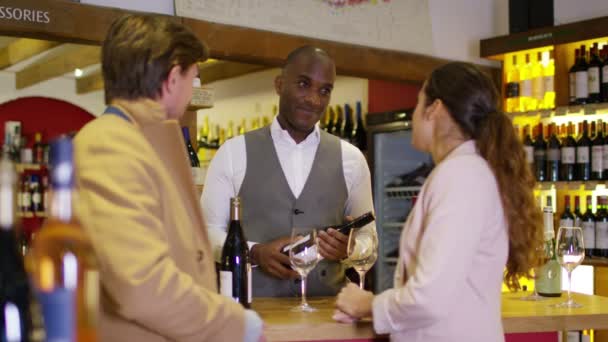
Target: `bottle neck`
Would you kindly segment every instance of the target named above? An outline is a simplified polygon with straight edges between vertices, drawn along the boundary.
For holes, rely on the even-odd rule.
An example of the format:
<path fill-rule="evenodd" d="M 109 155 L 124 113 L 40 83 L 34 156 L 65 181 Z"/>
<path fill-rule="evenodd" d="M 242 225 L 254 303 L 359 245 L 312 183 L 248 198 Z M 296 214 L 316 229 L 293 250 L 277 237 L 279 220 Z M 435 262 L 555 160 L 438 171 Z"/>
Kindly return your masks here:
<path fill-rule="evenodd" d="M 70 188 L 66 189 L 54 189 L 52 193 L 51 201 L 50 206 L 50 217 L 63 222 L 68 222 L 72 220 L 72 200 L 73 194 Z"/>

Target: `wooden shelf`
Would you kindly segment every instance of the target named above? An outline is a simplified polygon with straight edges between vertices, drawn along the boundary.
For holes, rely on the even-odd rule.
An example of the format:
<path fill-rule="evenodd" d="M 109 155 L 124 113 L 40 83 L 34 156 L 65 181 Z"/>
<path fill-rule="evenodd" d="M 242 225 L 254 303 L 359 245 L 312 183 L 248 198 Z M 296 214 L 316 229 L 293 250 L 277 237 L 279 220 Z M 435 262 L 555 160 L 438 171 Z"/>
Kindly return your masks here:
<path fill-rule="evenodd" d="M 558 117 L 568 115 L 587 115 L 604 114 L 608 114 L 608 103 L 593 103 L 589 104 L 582 105 L 564 106 L 560 106 L 556 108 L 552 109 L 545 109 L 532 111 L 522 112 L 513 112 L 505 113 L 512 118 L 516 117 L 529 116 L 539 116 L 542 118 L 554 117 Z"/>
<path fill-rule="evenodd" d="M 35 171 L 46 170 L 46 165 L 44 164 L 23 163 L 16 163 L 15 166 L 17 172 L 21 173 L 25 171 Z"/>
<path fill-rule="evenodd" d="M 481 40 L 480 45 L 480 53 L 481 57 L 499 60 L 504 59 L 504 54 L 524 50 L 571 43 L 608 36 L 608 17 L 602 17 L 593 19 L 572 23 L 539 29 L 503 36 Z"/>
<path fill-rule="evenodd" d="M 582 187 L 584 187 L 584 190 L 590 191 L 595 190 L 598 185 L 603 185 L 608 186 L 608 180 L 603 180 L 601 181 L 575 181 L 567 182 L 569 181 L 547 182 L 537 182 L 535 189 L 539 190 L 550 190 L 554 188 L 557 190 L 578 190 Z"/>
<path fill-rule="evenodd" d="M 22 212 L 17 212 L 17 217 L 24 218 L 45 218 L 48 216 L 46 212 L 42 211 L 40 212 L 31 213 L 33 212 L 24 213 Z"/>
<path fill-rule="evenodd" d="M 582 265 L 585 265 L 599 267 L 608 267 L 608 259 L 604 258 L 590 258 L 586 257 L 583 262 Z"/>

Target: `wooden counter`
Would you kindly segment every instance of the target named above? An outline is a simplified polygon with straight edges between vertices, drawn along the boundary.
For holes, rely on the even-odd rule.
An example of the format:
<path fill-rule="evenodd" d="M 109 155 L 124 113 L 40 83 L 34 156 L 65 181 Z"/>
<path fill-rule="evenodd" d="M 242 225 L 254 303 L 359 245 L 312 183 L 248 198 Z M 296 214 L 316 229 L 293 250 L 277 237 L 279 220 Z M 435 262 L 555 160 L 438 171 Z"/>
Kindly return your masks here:
<path fill-rule="evenodd" d="M 386 336 L 376 335 L 373 330 L 372 322 L 367 320 L 354 324 L 341 324 L 333 321 L 332 317 L 334 309 L 334 298 L 314 298 L 309 300 L 309 304 L 319 310 L 314 313 L 305 313 L 291 312 L 290 308 L 300 303 L 299 298 L 254 298 L 253 309 L 260 314 L 266 325 L 265 332 L 269 341 L 308 341 L 331 340 L 386 340 Z M 558 309 L 550 306 L 563 301 L 567 298 L 565 293 L 561 298 L 553 298 L 537 302 L 530 302 L 519 300 L 527 293 L 507 293 L 503 295 L 502 304 L 503 325 L 506 333 L 537 332 L 592 329 L 608 329 L 608 298 L 604 297 L 574 294 L 575 300 L 584 306 L 578 309 Z"/>

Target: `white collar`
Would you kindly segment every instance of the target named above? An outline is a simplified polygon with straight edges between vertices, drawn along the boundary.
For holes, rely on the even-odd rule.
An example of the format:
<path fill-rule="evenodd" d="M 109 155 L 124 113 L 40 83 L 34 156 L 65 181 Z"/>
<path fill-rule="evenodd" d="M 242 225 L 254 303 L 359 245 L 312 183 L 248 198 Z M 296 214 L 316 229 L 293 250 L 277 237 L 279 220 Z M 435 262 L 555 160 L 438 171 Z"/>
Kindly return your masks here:
<path fill-rule="evenodd" d="M 318 145 L 320 141 L 320 129 L 318 123 L 315 126 L 313 131 L 299 144 L 296 143 L 287 130 L 283 129 L 279 123 L 276 117 L 275 117 L 270 126 L 271 137 L 275 142 L 284 143 L 294 146 L 298 145 L 305 146 L 314 145 Z"/>

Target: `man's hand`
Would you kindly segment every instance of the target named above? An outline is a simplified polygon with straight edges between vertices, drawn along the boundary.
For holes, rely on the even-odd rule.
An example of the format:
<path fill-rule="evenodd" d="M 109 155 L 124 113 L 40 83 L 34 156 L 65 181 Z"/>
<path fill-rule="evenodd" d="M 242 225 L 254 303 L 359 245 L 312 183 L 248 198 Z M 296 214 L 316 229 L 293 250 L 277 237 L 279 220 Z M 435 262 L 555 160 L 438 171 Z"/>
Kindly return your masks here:
<path fill-rule="evenodd" d="M 332 261 L 338 261 L 343 259 L 347 257 L 348 236 L 332 228 L 331 228 L 326 231 L 320 231 L 318 235 L 319 239 L 319 251 L 321 255 L 326 259 Z M 353 220 L 350 216 L 345 217 L 345 221 L 349 222 Z"/>
<path fill-rule="evenodd" d="M 291 237 L 284 237 L 265 243 L 259 243 L 254 245 L 251 250 L 251 256 L 254 264 L 257 264 L 266 273 L 274 277 L 285 280 L 286 279 L 295 279 L 299 277 L 298 273 L 291 269 L 289 257 L 281 253 L 282 248 L 291 242 Z"/>

